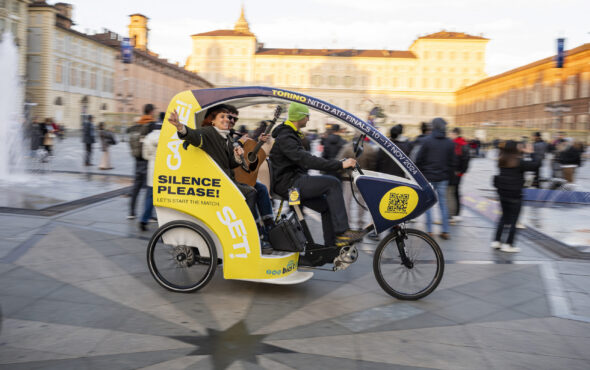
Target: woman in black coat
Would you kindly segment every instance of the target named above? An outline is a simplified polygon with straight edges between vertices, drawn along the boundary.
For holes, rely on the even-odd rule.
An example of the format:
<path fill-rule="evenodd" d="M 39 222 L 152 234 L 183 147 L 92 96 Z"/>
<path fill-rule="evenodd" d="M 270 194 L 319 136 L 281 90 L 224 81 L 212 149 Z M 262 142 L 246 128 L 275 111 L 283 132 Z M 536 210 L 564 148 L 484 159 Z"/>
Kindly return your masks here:
<path fill-rule="evenodd" d="M 502 211 L 502 215 L 498 222 L 495 238 L 491 245 L 495 249 L 499 249 L 505 252 L 519 252 L 520 248 L 513 246 L 517 222 L 522 205 L 522 191 L 524 184 L 524 171 L 534 171 L 540 166 L 540 158 L 533 157 L 529 160 L 523 158 L 523 153 L 534 154 L 533 147 L 529 144 L 525 147 L 520 147 L 515 141 L 509 140 L 499 145 L 500 151 L 498 162 L 499 174 L 494 177 L 494 186 L 496 187 L 500 200 Z M 501 241 L 504 225 L 509 225 L 509 233 L 506 241 L 503 245 Z"/>

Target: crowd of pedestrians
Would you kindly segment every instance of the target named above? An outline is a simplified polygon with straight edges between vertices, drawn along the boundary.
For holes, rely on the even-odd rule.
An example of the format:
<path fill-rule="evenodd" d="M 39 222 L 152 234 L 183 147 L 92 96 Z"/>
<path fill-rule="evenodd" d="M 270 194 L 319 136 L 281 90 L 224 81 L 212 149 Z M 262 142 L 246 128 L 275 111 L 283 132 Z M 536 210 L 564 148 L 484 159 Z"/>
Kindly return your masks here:
<path fill-rule="evenodd" d="M 561 133 L 551 142 L 544 141 L 540 132 L 536 132 L 531 143 L 526 140 L 494 140 L 491 145 L 498 150 L 497 174 L 493 177 L 492 182 L 497 191 L 502 214 L 499 219 L 491 246 L 505 252 L 518 252 L 519 248 L 514 245 L 517 221 L 522 207 L 522 190 L 525 186 L 525 172 L 532 172 L 534 176 L 531 186 L 535 187 L 554 188 L 553 184 L 574 183 L 576 168 L 582 165 L 584 146 Z M 451 239 L 451 225 L 461 221 L 461 184 L 468 171 L 471 158 L 485 156 L 482 142 L 476 138 L 468 140 L 463 137 L 460 128 L 449 129 L 446 121 L 442 118 L 436 118 L 429 122 L 420 123 L 420 134 L 412 140 L 403 135 L 404 127 L 399 123 L 389 129 L 389 137 L 396 146 L 412 159 L 435 190 L 439 200 L 438 205 L 426 211 L 426 231 L 433 237 L 437 236 L 442 239 Z M 135 162 L 134 183 L 130 196 L 128 219 L 135 219 L 137 199 L 142 188 L 147 187 L 143 210 L 138 224 L 141 230 L 147 230 L 147 223 L 154 218 L 152 192 L 152 181 L 156 150 L 164 114 L 160 113 L 159 122 L 154 117 L 155 107 L 148 103 L 144 108 L 144 115 L 128 130 L 130 147 Z M 362 168 L 405 178 L 407 174 L 389 155 L 369 143 L 356 152 L 359 136 L 350 141 L 344 140 L 342 126 L 330 122 L 319 142 L 322 159 L 329 161 L 355 158 Z M 102 154 L 99 169 L 112 169 L 108 148 L 116 142 L 115 136 L 101 122 L 95 130 L 92 116 L 87 116 L 82 125 L 82 139 L 85 150 L 84 165 L 91 166 L 93 144 L 99 139 Z M 335 167 L 334 171 L 326 167 L 322 174 L 334 177 L 342 183 L 342 191 L 348 219 L 358 223 L 350 226 L 354 229 L 363 228 L 367 212 L 361 197 L 356 197 L 361 206 L 351 207 L 355 190 L 347 173 Z M 51 156 L 53 143 L 51 133 L 57 135 L 58 130 L 48 120 L 42 123 L 33 122 L 31 144 L 33 149 L 40 146 Z M 546 157 L 551 157 L 551 173 L 544 177 L 540 170 Z M 436 207 L 440 216 L 441 232 L 434 234 L 433 217 Z M 310 152 L 312 138 L 302 136 L 300 140 L 304 149 Z M 258 129 L 249 136 L 255 137 L 263 133 L 267 125 L 264 120 Z M 248 130 L 243 126 L 238 129 L 246 137 Z M 368 237 L 379 238 L 374 233 Z M 272 141 L 266 149 L 269 153 Z"/>
<path fill-rule="evenodd" d="M 497 173 L 492 180 L 497 192 L 502 213 L 498 220 L 496 231 L 492 238 L 491 247 L 506 252 L 517 252 L 521 250 L 514 243 L 517 223 L 522 205 L 522 191 L 526 184 L 525 173 L 530 172 L 534 174 L 533 187 L 542 187 L 554 189 L 560 184 L 574 182 L 576 168 L 582 165 L 583 145 L 565 137 L 562 132 L 550 143 L 544 141 L 540 132 L 536 132 L 532 144 L 525 137 L 518 140 L 496 140 L 491 144 L 498 150 Z M 434 238 L 433 217 L 434 208 L 439 208 L 441 229 L 437 236 L 443 239 L 451 239 L 450 226 L 461 221 L 461 186 L 462 180 L 468 171 L 471 158 L 478 158 L 485 155 L 482 142 L 477 138 L 465 140 L 459 127 L 449 131 L 445 119 L 436 118 L 429 122 L 423 122 L 420 126 L 421 134 L 411 141 L 403 135 L 403 126 L 398 124 L 391 127 L 389 135 L 398 148 L 411 158 L 434 188 L 439 200 L 438 205 L 426 211 L 426 230 Z M 321 140 L 322 156 L 328 159 L 334 158 L 338 159 L 354 157 L 353 142 L 347 142 L 341 136 L 340 126 L 329 123 Z M 357 159 L 364 169 L 376 171 L 405 178 L 405 173 L 389 155 L 366 144 L 363 151 Z M 363 228 L 364 202 L 360 199 L 360 206 L 355 207 L 357 214 L 350 218 L 359 222 L 355 227 Z M 350 217 L 353 186 L 343 185 L 344 196 L 348 213 Z M 544 160 L 550 153 L 552 173 L 547 177 L 541 176 L 540 169 Z M 339 172 L 325 174 L 334 176 L 345 182 L 351 179 Z"/>

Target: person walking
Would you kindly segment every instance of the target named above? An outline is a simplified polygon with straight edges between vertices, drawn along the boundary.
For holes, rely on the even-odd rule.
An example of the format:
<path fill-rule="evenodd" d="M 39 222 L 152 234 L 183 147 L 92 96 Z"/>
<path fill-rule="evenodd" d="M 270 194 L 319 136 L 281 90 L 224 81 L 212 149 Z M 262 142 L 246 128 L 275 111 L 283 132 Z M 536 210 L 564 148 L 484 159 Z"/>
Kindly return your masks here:
<path fill-rule="evenodd" d="M 110 130 L 106 129 L 104 122 L 100 122 L 98 126 L 98 132 L 101 145 L 102 156 L 98 168 L 101 170 L 109 170 L 114 168 L 111 165 L 110 159 L 109 148 L 112 145 L 116 144 L 116 140 L 113 134 Z"/>
<path fill-rule="evenodd" d="M 144 205 L 144 210 L 140 219 L 139 225 L 140 231 L 146 231 L 148 223 L 153 216 L 154 207 L 153 200 L 153 182 L 155 163 L 157 150 L 161 129 L 161 125 L 156 125 L 152 131 L 144 138 L 142 149 L 142 155 L 147 161 L 146 191 Z"/>
<path fill-rule="evenodd" d="M 376 171 L 401 177 L 406 177 L 405 173 L 389 155 L 384 150 L 379 150 L 377 157 Z M 402 135 L 403 131 L 403 127 L 400 123 L 391 127 L 390 132 L 390 136 L 391 140 L 404 154 L 409 155 L 412 150 L 413 144 L 406 138 Z"/>
<path fill-rule="evenodd" d="M 562 142 L 559 155 L 559 163 L 561 167 L 561 171 L 564 178 L 568 183 L 574 183 L 574 177 L 576 168 L 581 166 L 581 151 L 578 145 L 574 145 L 573 139 L 568 137 Z"/>
<path fill-rule="evenodd" d="M 135 164 L 134 179 L 134 183 L 131 194 L 131 199 L 130 199 L 128 219 L 136 219 L 135 209 L 138 196 L 142 188 L 146 185 L 146 181 L 148 161 L 142 157 L 142 143 L 145 137 L 152 131 L 155 126 L 154 112 L 155 108 L 153 104 L 146 104 L 143 109 L 144 115 L 138 120 L 137 125 L 139 126 L 132 143 L 132 139 L 130 136 L 130 144 L 139 148 L 138 153 L 134 153 Z"/>
<path fill-rule="evenodd" d="M 92 166 L 91 162 L 92 150 L 92 145 L 95 141 L 95 135 L 93 123 L 92 124 L 93 119 L 93 115 L 88 115 L 86 119 L 83 121 L 82 134 L 82 141 L 85 145 L 85 157 L 84 166 Z"/>
<path fill-rule="evenodd" d="M 518 218 L 522 207 L 522 191 L 524 184 L 524 171 L 534 171 L 540 164 L 540 158 L 537 158 L 531 144 L 523 145 L 519 146 L 515 141 L 509 140 L 499 144 L 500 153 L 498 159 L 499 174 L 494 176 L 493 183 L 497 190 L 501 204 L 502 214 L 498 222 L 495 237 L 491 244 L 492 248 L 511 253 L 519 252 L 520 248 L 513 246 Z M 508 224 L 509 232 L 505 243 L 501 243 L 504 226 Z M 530 160 L 523 157 L 524 153 L 532 154 Z"/>
<path fill-rule="evenodd" d="M 422 143 L 420 150 L 417 155 L 416 164 L 426 178 L 433 186 L 437 194 L 442 221 L 443 231 L 439 236 L 445 240 L 450 239 L 448 213 L 446 198 L 447 187 L 454 167 L 455 154 L 454 153 L 454 144 L 450 139 L 446 137 L 446 121 L 442 118 L 435 118 L 432 122 L 432 133 Z M 432 236 L 432 209 L 428 209 L 426 212 L 427 232 Z"/>
<path fill-rule="evenodd" d="M 342 181 L 343 193 L 346 209 L 350 224 L 353 229 L 358 230 L 363 229 L 366 225 L 363 220 L 368 212 L 366 210 L 366 204 L 361 197 L 357 197 L 355 201 L 353 199 L 353 191 L 357 194 L 359 194 L 357 187 L 354 183 L 349 171 L 338 171 L 336 173 L 338 178 Z M 354 145 L 362 137 L 358 137 L 351 142 L 345 144 L 337 155 L 335 159 L 340 160 L 344 160 L 347 158 L 355 158 L 363 170 L 375 171 L 378 156 L 377 149 L 371 145 L 369 139 L 365 138 L 363 143 L 358 143 L 363 145 L 362 153 L 357 158 L 354 149 Z M 372 230 L 367 236 L 371 238 L 378 238 L 377 234 Z M 353 218 L 352 206 L 357 200 L 356 213 Z"/>
<path fill-rule="evenodd" d="M 460 128 L 456 127 L 451 131 L 450 136 L 454 144 L 454 152 L 455 156 L 454 161 L 454 166 L 449 183 L 448 194 L 450 215 L 452 224 L 461 221 L 460 213 L 461 209 L 460 187 L 461 181 L 468 168 L 470 157 L 470 148 L 466 140 L 462 137 Z"/>
<path fill-rule="evenodd" d="M 540 161 L 540 165 L 535 172 L 535 174 L 532 186 L 538 188 L 540 187 L 540 170 L 542 166 L 542 163 L 548 150 L 549 145 L 542 139 L 540 132 L 535 132 L 534 137 L 534 142 L 533 146 L 535 155 Z"/>
<path fill-rule="evenodd" d="M 421 148 L 423 143 L 429 136 L 432 130 L 430 123 L 426 122 L 422 122 L 420 127 L 421 131 L 421 134 L 415 138 L 415 139 L 412 143 L 412 148 L 409 154 L 410 159 L 415 163 L 419 152 Z"/>

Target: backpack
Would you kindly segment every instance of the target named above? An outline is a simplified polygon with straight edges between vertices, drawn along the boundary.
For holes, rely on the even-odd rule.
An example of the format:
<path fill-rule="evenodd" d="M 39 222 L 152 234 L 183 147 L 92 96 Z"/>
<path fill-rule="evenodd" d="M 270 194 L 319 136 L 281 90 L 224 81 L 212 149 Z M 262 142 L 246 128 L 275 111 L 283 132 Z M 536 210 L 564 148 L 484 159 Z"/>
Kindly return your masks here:
<path fill-rule="evenodd" d="M 142 155 L 143 140 L 152 130 L 152 122 L 147 124 L 137 124 L 128 128 L 129 140 L 130 149 L 133 156 L 138 159 L 144 159 Z"/>

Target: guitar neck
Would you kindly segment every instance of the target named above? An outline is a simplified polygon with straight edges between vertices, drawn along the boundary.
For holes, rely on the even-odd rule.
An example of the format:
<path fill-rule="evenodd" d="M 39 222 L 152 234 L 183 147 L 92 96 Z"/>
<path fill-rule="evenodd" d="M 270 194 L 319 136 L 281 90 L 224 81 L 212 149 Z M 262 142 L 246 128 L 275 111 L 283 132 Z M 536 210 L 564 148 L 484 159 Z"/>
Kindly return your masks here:
<path fill-rule="evenodd" d="M 282 111 L 282 107 L 280 105 L 275 109 L 275 113 L 273 118 L 264 132 L 264 135 L 268 135 L 271 132 L 272 128 L 280 116 L 280 115 Z M 263 141 L 259 140 L 258 141 L 252 152 L 251 151 L 248 155 L 248 159 L 250 162 L 254 162 L 260 149 L 264 143 Z"/>

